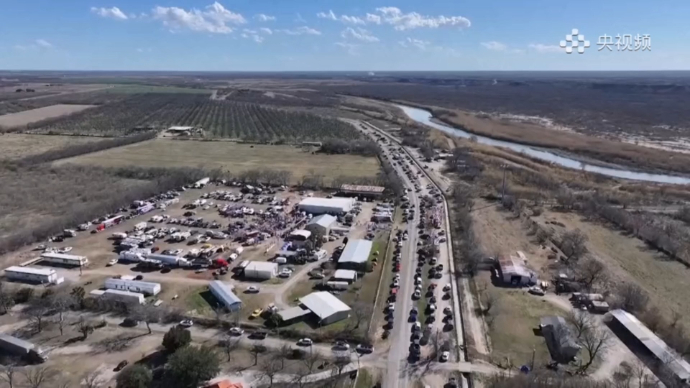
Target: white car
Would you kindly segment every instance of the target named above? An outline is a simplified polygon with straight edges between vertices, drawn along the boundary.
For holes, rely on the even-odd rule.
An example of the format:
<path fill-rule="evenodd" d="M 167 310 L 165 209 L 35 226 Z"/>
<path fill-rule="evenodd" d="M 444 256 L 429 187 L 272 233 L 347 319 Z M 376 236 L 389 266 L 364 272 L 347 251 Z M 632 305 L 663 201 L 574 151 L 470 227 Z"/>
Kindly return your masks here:
<path fill-rule="evenodd" d="M 440 360 L 442 362 L 447 362 L 449 360 L 450 352 L 448 351 L 444 351 L 441 353 Z"/>
<path fill-rule="evenodd" d="M 108 266 L 112 266 L 118 263 L 118 258 L 116 258 L 111 260 L 105 265 Z"/>
<path fill-rule="evenodd" d="M 237 336 L 241 336 L 244 332 L 244 330 L 239 327 L 231 327 L 233 328 L 229 329 L 229 334 Z"/>
<path fill-rule="evenodd" d="M 58 253 L 66 253 L 70 252 L 73 248 L 69 246 L 65 247 L 63 247 L 58 249 Z"/>
<path fill-rule="evenodd" d="M 193 326 L 193 321 L 189 319 L 184 320 L 180 321 L 179 326 L 185 327 L 188 328 Z"/>
<path fill-rule="evenodd" d="M 309 338 L 303 338 L 299 340 L 298 339 L 297 344 L 299 346 L 311 346 L 313 345 L 313 341 Z"/>
<path fill-rule="evenodd" d="M 287 271 L 283 270 L 277 275 L 282 278 L 287 278 L 291 276 L 291 271 Z"/>
<path fill-rule="evenodd" d="M 416 299 L 422 298 L 421 297 L 421 291 L 419 290 L 415 290 L 414 295 L 413 293 L 413 298 Z"/>
<path fill-rule="evenodd" d="M 388 311 L 394 311 L 395 309 L 395 304 L 393 303 L 389 303 L 387 307 Z"/>
<path fill-rule="evenodd" d="M 245 292 L 250 293 L 259 293 L 260 289 L 258 287 L 254 286 L 250 286 L 246 288 Z"/>

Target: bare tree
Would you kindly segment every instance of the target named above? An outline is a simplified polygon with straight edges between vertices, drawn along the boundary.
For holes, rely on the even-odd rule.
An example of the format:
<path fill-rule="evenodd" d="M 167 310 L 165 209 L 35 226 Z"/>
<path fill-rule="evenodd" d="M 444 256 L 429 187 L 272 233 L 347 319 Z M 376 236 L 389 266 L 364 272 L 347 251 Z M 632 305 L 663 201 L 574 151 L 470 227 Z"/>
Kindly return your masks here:
<path fill-rule="evenodd" d="M 314 368 L 316 367 L 318 363 L 323 361 L 325 358 L 320 352 L 316 351 L 311 351 L 302 361 L 309 374 L 313 373 Z"/>
<path fill-rule="evenodd" d="M 573 333 L 578 339 L 581 338 L 584 333 L 591 328 L 594 324 L 592 316 L 585 312 L 578 310 L 571 310 L 566 316 L 566 320 L 571 326 L 573 330 Z"/>
<path fill-rule="evenodd" d="M 39 333 L 43 330 L 44 326 L 44 320 L 47 313 L 51 310 L 51 306 L 50 301 L 46 298 L 36 298 L 31 300 L 29 306 L 23 311 L 27 316 L 30 322 L 35 328 L 37 333 Z"/>
<path fill-rule="evenodd" d="M 0 282 L 0 308 L 3 313 L 9 313 L 14 305 L 14 299 L 11 290 L 6 286 L 5 282 Z"/>
<path fill-rule="evenodd" d="M 134 307 L 129 315 L 132 319 L 136 321 L 140 321 L 145 323 L 149 334 L 151 334 L 152 330 L 149 324 L 160 322 L 163 314 L 161 310 L 151 304 L 145 304 L 141 305 L 138 305 Z"/>
<path fill-rule="evenodd" d="M 649 299 L 648 295 L 642 288 L 635 284 L 631 283 L 623 283 L 616 289 L 616 293 L 618 296 L 618 300 L 621 308 L 630 312 L 639 312 L 643 311 L 647 304 Z"/>
<path fill-rule="evenodd" d="M 579 368 L 583 374 L 601 354 L 601 352 L 606 350 L 610 344 L 611 338 L 608 331 L 593 325 L 589 329 L 583 332 L 581 337 L 577 341 L 580 346 L 587 352 L 588 358 L 587 362 Z"/>
<path fill-rule="evenodd" d="M 18 370 L 14 363 L 9 363 L 4 366 L 0 372 L 1 373 L 0 378 L 6 382 L 9 388 L 14 388 L 15 381 Z"/>
<path fill-rule="evenodd" d="M 33 367 L 29 367 L 24 369 L 23 374 L 26 384 L 28 388 L 40 388 L 45 385 L 50 384 L 50 382 L 55 376 L 56 372 L 49 367 L 45 366 L 37 366 Z"/>
<path fill-rule="evenodd" d="M 274 382 L 275 377 L 284 367 L 282 364 L 281 360 L 271 357 L 266 357 L 262 362 L 260 366 L 260 372 L 262 377 L 268 379 L 269 383 L 269 387 L 272 387 Z"/>
<path fill-rule="evenodd" d="M 575 276 L 577 281 L 582 285 L 584 289 L 589 291 L 601 285 L 605 284 L 608 279 L 608 275 L 603 264 L 599 261 L 591 257 L 578 263 L 575 267 Z"/>
<path fill-rule="evenodd" d="M 567 255 L 569 260 L 573 259 L 576 260 L 583 256 L 587 251 L 586 243 L 589 238 L 579 229 L 569 231 L 565 232 L 561 237 L 560 242 L 560 249 Z"/>
<path fill-rule="evenodd" d="M 291 346 L 287 344 L 283 344 L 283 345 L 273 353 L 274 357 L 273 358 L 279 361 L 281 365 L 282 370 L 285 366 L 285 360 L 289 358 L 293 353 L 292 347 Z"/>
<path fill-rule="evenodd" d="M 241 338 L 237 338 L 229 336 L 225 338 L 222 344 L 223 346 L 223 350 L 226 355 L 227 361 L 228 362 L 232 361 L 232 355 L 236 350 L 240 348 L 241 342 Z"/>
<path fill-rule="evenodd" d="M 96 371 L 94 371 L 85 375 L 80 384 L 81 387 L 86 388 L 99 388 L 103 386 L 105 382 L 100 376 L 100 374 Z"/>
<path fill-rule="evenodd" d="M 61 337 L 64 334 L 65 320 L 71 306 L 76 302 L 73 296 L 65 292 L 58 292 L 51 297 L 50 303 L 53 309 L 57 311 L 57 322 L 60 332 Z"/>
<path fill-rule="evenodd" d="M 349 354 L 347 355 L 338 355 L 333 362 L 334 369 L 337 373 L 338 376 L 342 374 L 345 367 L 351 363 L 351 360 Z"/>
<path fill-rule="evenodd" d="M 250 352 L 252 355 L 254 359 L 254 364 L 252 365 L 257 365 L 258 363 L 258 359 L 259 355 L 267 351 L 267 348 L 263 345 L 259 343 L 255 342 L 250 348 Z"/>
<path fill-rule="evenodd" d="M 82 340 L 86 340 L 87 339 L 89 334 L 90 334 L 94 331 L 94 327 L 91 322 L 87 320 L 82 316 L 80 316 L 77 327 L 77 330 L 83 335 Z"/>

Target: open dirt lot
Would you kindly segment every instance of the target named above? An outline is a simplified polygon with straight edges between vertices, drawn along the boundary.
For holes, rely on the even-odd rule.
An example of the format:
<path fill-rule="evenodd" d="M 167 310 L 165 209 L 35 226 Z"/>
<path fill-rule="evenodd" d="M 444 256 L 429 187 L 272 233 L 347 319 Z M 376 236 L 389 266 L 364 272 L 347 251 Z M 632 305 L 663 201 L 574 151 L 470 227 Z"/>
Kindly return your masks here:
<path fill-rule="evenodd" d="M 62 148 L 66 146 L 76 145 L 98 141 L 102 139 L 91 137 L 68 136 L 48 135 L 41 135 L 19 134 L 10 133 L 8 134 L 0 134 L 0 156 L 4 159 L 16 160 L 27 156 L 39 154 L 48 151 Z"/>
<path fill-rule="evenodd" d="M 351 155 L 336 155 L 314 154 L 293 146 L 273 145 L 253 145 L 222 141 L 185 141 L 165 139 L 153 140 L 63 160 L 58 164 L 73 163 L 86 165 L 117 166 L 170 167 L 195 167 L 200 166 L 208 169 L 219 168 L 236 173 L 256 169 L 290 170 L 294 183 L 311 172 L 324 175 L 327 180 L 341 176 L 358 177 L 374 177 L 379 171 L 379 165 L 376 158 Z"/>
<path fill-rule="evenodd" d="M 591 253 L 606 265 L 614 281 L 633 281 L 646 290 L 650 296 L 650 305 L 657 306 L 666 317 L 670 317 L 673 310 L 685 317 L 690 314 L 690 289 L 686 288 L 687 280 L 687 268 L 681 264 L 650 248 L 638 239 L 627 236 L 621 232 L 600 224 L 584 221 L 581 216 L 573 213 L 545 212 L 535 219 L 543 225 L 545 221 L 556 221 L 564 224 L 568 231 L 579 227 L 588 237 L 587 246 Z M 561 232 L 565 230 L 557 225 L 547 225 Z"/>
<path fill-rule="evenodd" d="M 34 109 L 17 113 L 13 113 L 0 116 L 0 128 L 12 128 L 22 126 L 45 119 L 63 116 L 82 111 L 86 109 L 94 107 L 94 105 L 73 105 L 59 104 L 46 107 Z"/>

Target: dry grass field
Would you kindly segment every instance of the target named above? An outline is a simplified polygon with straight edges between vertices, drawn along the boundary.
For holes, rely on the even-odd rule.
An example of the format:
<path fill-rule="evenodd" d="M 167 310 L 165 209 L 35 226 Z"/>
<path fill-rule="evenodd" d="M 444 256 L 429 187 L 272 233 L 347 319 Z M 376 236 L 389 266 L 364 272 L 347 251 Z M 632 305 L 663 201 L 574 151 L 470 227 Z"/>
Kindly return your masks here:
<path fill-rule="evenodd" d="M 7 134 L 0 134 L 0 158 L 8 160 L 16 160 L 27 156 L 39 154 L 47 151 L 59 149 L 64 147 L 94 142 L 103 140 L 99 138 L 74 136 L 38 135 L 5 133 Z"/>
<path fill-rule="evenodd" d="M 0 116 L 0 129 L 5 128 L 12 128 L 25 125 L 45 119 L 58 117 L 82 111 L 86 109 L 94 107 L 94 105 L 73 105 L 59 104 L 46 107 L 16 113 L 12 113 Z"/>
<path fill-rule="evenodd" d="M 234 173 L 256 169 L 271 169 L 292 171 L 294 181 L 312 172 L 325 175 L 326 180 L 340 176 L 361 177 L 375 177 L 380 170 L 377 158 L 348 155 L 335 155 L 313 154 L 293 146 L 281 145 L 253 145 L 222 141 L 187 141 L 164 139 L 153 140 L 63 160 L 57 163 L 63 164 L 68 163 L 111 167 L 128 166 L 155 167 L 201 167 L 207 169 L 219 168 Z"/>

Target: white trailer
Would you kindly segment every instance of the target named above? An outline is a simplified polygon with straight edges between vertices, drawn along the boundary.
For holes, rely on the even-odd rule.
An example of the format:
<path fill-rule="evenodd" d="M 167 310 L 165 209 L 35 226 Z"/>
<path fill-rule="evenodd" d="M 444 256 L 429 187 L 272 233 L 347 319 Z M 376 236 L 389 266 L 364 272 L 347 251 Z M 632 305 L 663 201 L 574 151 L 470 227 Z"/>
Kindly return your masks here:
<path fill-rule="evenodd" d="M 12 266 L 5 269 L 5 275 L 7 279 L 24 282 L 44 284 L 56 284 L 58 278 L 55 270 L 50 268 L 42 268 L 26 267 Z"/>
<path fill-rule="evenodd" d="M 131 249 L 120 252 L 119 259 L 123 261 L 134 262 L 139 262 L 145 259 L 146 255 L 150 254 L 150 250 L 146 249 Z"/>
<path fill-rule="evenodd" d="M 187 260 L 182 257 L 173 255 L 153 254 L 149 254 L 145 257 L 149 260 L 156 260 L 166 265 L 181 266 L 186 266 L 189 264 Z"/>
<path fill-rule="evenodd" d="M 250 279 L 263 280 L 267 280 L 272 278 L 277 275 L 278 269 L 278 264 L 274 263 L 251 261 L 244 269 L 244 277 Z"/>
<path fill-rule="evenodd" d="M 105 281 L 105 288 L 111 290 L 115 290 L 128 291 L 135 292 L 147 295 L 152 295 L 154 296 L 161 292 L 161 285 L 158 283 L 149 282 L 114 278 L 110 278 Z"/>
<path fill-rule="evenodd" d="M 48 252 L 41 254 L 41 260 L 51 263 L 58 264 L 73 266 L 77 266 L 79 267 L 84 266 L 88 264 L 88 260 L 86 257 L 82 256 L 64 254 Z"/>
<path fill-rule="evenodd" d="M 203 188 L 205 186 L 210 182 L 210 178 L 206 177 L 208 178 L 204 178 L 198 181 L 193 184 L 193 187 L 199 189 L 199 188 Z"/>
<path fill-rule="evenodd" d="M 121 302 L 127 304 L 145 304 L 145 298 L 143 294 L 134 292 L 109 289 L 104 291 L 100 298 L 110 300 Z"/>

